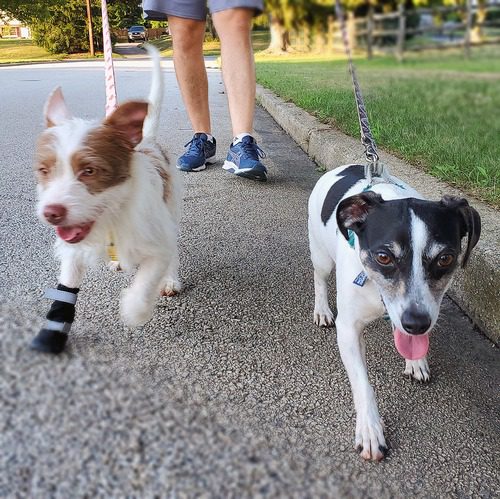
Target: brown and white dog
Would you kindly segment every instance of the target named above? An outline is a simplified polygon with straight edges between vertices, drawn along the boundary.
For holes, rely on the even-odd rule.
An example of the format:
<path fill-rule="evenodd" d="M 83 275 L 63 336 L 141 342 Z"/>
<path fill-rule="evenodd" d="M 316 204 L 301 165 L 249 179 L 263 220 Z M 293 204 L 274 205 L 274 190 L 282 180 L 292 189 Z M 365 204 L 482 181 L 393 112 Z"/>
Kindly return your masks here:
<path fill-rule="evenodd" d="M 132 327 L 142 325 L 151 318 L 158 294 L 171 295 L 179 291 L 177 238 L 180 207 L 180 191 L 175 172 L 162 149 L 156 142 L 156 137 L 163 94 L 163 81 L 159 53 L 151 47 L 147 48 L 153 60 L 153 72 L 149 102 L 132 101 L 119 105 L 115 111 L 102 122 L 90 121 L 72 117 L 58 87 L 49 97 L 45 107 L 46 129 L 38 140 L 35 169 L 38 180 L 38 198 L 37 213 L 42 221 L 53 226 L 57 235 L 55 250 L 61 262 L 59 286 L 45 295 L 55 300 L 47 317 L 49 322 L 31 344 L 36 349 L 57 353 L 63 349 L 74 314 L 74 304 L 86 267 L 101 258 L 107 258 L 107 248 L 111 238 L 118 254 L 121 268 L 129 271 L 139 266 L 131 287 L 123 291 L 120 308 L 123 322 Z"/>

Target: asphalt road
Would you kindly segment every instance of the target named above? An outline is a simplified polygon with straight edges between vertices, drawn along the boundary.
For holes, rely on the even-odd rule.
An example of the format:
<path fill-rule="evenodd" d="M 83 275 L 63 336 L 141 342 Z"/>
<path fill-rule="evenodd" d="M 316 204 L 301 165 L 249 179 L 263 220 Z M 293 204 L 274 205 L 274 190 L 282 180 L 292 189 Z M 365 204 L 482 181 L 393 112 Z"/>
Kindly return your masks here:
<path fill-rule="evenodd" d="M 135 42 L 130 43 L 118 43 L 113 47 L 113 51 L 124 56 L 129 60 L 147 59 L 148 57 L 146 52 L 141 48 L 142 44 L 141 42 Z"/>
<path fill-rule="evenodd" d="M 42 127 L 42 109 L 47 93 L 60 84 L 74 113 L 87 118 L 104 115 L 103 70 L 91 64 L 70 63 L 0 69 L 2 128 L 0 136 L 0 273 L 0 497 L 165 497 L 500 497 L 499 354 L 450 300 L 445 300 L 439 323 L 431 339 L 430 361 L 433 379 L 427 386 L 412 382 L 403 377 L 404 362 L 395 351 L 390 330 L 383 320 L 372 325 L 367 334 L 369 372 L 385 422 L 390 454 L 383 464 L 364 463 L 352 449 L 355 419 L 348 381 L 339 357 L 334 329 L 319 329 L 312 324 L 313 288 L 306 233 L 306 200 L 319 174 L 305 155 L 261 109 L 257 109 L 256 133 L 268 157 L 270 180 L 265 184 L 238 179 L 222 171 L 220 162 L 203 173 L 185 175 L 185 199 L 180 241 L 181 273 L 186 289 L 179 297 L 160 300 L 153 320 L 141 329 L 129 330 L 118 323 L 118 296 L 129 277 L 112 273 L 102 266 L 89 271 L 79 296 L 78 311 L 67 353 L 55 358 L 30 351 L 26 346 L 43 323 L 48 304 L 42 297 L 45 288 L 56 284 L 57 268 L 51 253 L 54 234 L 34 217 L 35 193 L 31 169 L 35 137 Z M 175 159 L 191 135 L 171 66 L 166 67 L 166 94 L 160 136 Z M 222 161 L 231 138 L 220 72 L 211 69 L 209 73 L 214 129 Z M 119 100 L 148 94 L 149 70 L 143 61 L 117 63 Z"/>

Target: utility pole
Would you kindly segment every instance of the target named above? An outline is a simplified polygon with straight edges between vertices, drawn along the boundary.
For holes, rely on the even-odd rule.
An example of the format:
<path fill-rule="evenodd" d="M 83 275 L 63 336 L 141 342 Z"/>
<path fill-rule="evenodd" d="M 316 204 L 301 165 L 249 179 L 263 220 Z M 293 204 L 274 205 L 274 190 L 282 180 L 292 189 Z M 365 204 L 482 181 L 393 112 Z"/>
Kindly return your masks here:
<path fill-rule="evenodd" d="M 89 35 L 89 39 L 90 55 L 93 57 L 95 54 L 94 43 L 93 38 L 93 34 L 91 4 L 91 0 L 86 0 L 87 11 L 88 27 Z"/>

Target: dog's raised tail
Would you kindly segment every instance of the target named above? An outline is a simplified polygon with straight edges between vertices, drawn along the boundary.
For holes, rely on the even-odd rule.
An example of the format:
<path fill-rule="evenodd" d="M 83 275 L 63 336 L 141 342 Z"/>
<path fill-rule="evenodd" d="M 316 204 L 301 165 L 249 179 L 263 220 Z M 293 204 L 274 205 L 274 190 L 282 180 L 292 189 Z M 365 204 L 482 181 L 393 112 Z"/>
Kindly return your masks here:
<path fill-rule="evenodd" d="M 145 47 L 152 61 L 152 76 L 150 93 L 148 99 L 149 104 L 148 113 L 143 126 L 143 137 L 148 138 L 155 139 L 159 124 L 164 89 L 163 84 L 163 75 L 161 65 L 161 59 L 159 51 L 153 46 L 147 43 Z"/>

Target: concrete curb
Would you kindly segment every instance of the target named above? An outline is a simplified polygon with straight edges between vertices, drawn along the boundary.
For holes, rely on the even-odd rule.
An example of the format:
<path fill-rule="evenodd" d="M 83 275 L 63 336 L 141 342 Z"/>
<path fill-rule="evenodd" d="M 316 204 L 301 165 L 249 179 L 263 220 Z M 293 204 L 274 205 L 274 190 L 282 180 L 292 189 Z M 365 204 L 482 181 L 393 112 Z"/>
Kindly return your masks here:
<path fill-rule="evenodd" d="M 498 212 L 458 190 L 453 188 L 396 157 L 379 150 L 382 161 L 389 166 L 392 173 L 411 185 L 430 199 L 439 199 L 446 194 L 467 197 L 480 214 L 482 219 L 482 235 L 466 269 L 460 271 L 448 293 L 467 313 L 484 334 L 496 344 L 500 344 L 500 308 L 499 304 L 500 288 L 500 224 Z M 364 151 L 359 140 L 345 135 L 320 121 L 291 103 L 285 102 L 265 88 L 257 86 L 257 101 L 317 164 L 330 170 L 340 165 L 357 162 L 365 164 Z"/>

